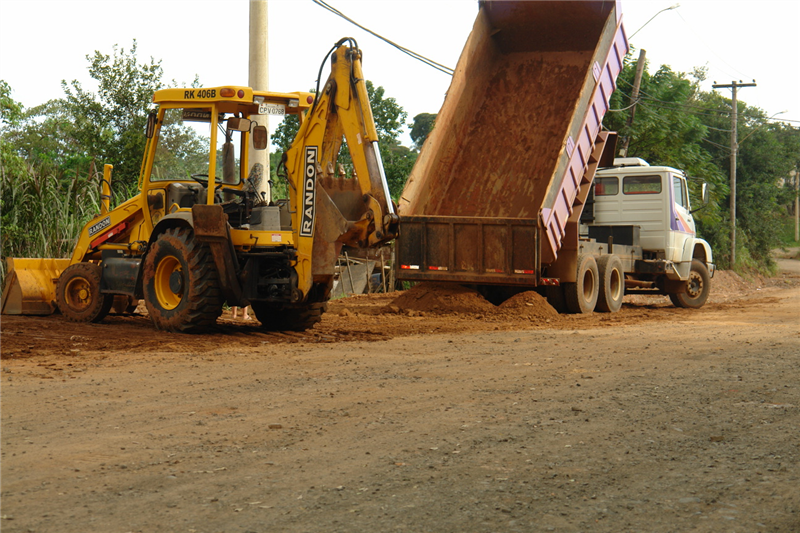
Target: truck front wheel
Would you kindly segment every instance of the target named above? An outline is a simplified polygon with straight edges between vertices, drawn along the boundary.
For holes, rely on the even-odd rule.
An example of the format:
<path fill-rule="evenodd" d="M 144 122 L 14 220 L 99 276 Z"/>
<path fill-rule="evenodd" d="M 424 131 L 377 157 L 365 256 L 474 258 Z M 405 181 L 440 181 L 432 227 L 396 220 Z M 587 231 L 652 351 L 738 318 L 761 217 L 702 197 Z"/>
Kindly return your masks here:
<path fill-rule="evenodd" d="M 710 290 L 710 279 L 708 271 L 704 263 L 699 260 L 695 259 L 692 262 L 689 277 L 685 285 L 685 292 L 673 294 L 668 294 L 670 299 L 675 306 L 685 308 L 698 309 L 704 305 L 708 297 Z"/>
<path fill-rule="evenodd" d="M 603 255 L 597 262 L 600 284 L 597 305 L 596 309 L 601 312 L 615 312 L 619 311 L 622 305 L 624 294 L 624 276 L 622 262 L 618 256 L 614 255 Z"/>
<path fill-rule="evenodd" d="M 584 314 L 592 312 L 596 306 L 598 298 L 599 286 L 599 276 L 597 264 L 593 256 L 589 255 L 579 255 L 577 263 L 577 278 L 575 283 L 563 283 L 564 294 L 568 311 L 572 313 L 579 313 Z"/>

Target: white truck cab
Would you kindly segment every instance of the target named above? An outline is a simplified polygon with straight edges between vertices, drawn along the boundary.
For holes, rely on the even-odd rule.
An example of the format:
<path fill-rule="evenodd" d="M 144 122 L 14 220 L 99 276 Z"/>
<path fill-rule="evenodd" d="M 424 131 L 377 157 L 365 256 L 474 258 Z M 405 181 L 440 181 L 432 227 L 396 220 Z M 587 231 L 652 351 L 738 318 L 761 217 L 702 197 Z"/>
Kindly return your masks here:
<path fill-rule="evenodd" d="M 636 262 L 634 272 L 629 273 L 631 278 L 641 274 L 663 274 L 669 280 L 684 282 L 688 280 L 691 289 L 692 277 L 713 277 L 715 267 L 710 246 L 706 241 L 697 237 L 689 198 L 686 174 L 680 170 L 665 166 L 652 166 L 640 158 L 619 158 L 614 160 L 614 167 L 597 170 L 594 181 L 593 202 L 593 219 L 587 226 L 627 226 L 638 227 L 639 241 L 642 251 L 642 260 Z M 696 264 L 700 262 L 707 272 L 694 274 L 700 267 Z M 704 202 L 706 188 L 703 187 Z"/>

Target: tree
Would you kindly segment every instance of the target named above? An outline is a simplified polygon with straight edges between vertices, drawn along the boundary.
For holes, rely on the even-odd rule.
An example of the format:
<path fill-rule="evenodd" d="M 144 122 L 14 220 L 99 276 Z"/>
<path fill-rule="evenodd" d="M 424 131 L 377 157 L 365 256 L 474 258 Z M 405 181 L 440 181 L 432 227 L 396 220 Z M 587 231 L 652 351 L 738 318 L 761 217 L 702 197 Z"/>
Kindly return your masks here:
<path fill-rule="evenodd" d="M 276 129 L 271 138 L 272 144 L 278 148 L 280 152 L 284 153 L 288 151 L 298 132 L 300 124 L 298 116 L 293 114 L 287 114 Z"/>
<path fill-rule="evenodd" d="M 14 125 L 19 121 L 22 115 L 23 107 L 22 105 L 11 98 L 11 88 L 5 80 L 0 80 L 0 122 L 9 125 Z"/>
<path fill-rule="evenodd" d="M 137 182 L 146 140 L 143 133 L 154 92 L 164 87 L 161 61 L 156 61 L 151 57 L 149 63 L 139 63 L 137 56 L 137 43 L 134 39 L 129 51 L 114 45 L 112 56 L 95 51 L 93 56 L 85 56 L 90 65 L 89 73 L 98 83 L 97 94 L 85 91 L 78 81 L 62 82 L 67 109 L 75 123 L 76 140 L 88 157 L 111 163 L 115 165 L 115 181 L 129 185 Z"/>
<path fill-rule="evenodd" d="M 412 124 L 408 124 L 411 128 L 410 132 L 410 136 L 414 144 L 414 148 L 419 151 L 430 133 L 433 129 L 437 115 L 438 114 L 422 113 L 415 116 Z"/>

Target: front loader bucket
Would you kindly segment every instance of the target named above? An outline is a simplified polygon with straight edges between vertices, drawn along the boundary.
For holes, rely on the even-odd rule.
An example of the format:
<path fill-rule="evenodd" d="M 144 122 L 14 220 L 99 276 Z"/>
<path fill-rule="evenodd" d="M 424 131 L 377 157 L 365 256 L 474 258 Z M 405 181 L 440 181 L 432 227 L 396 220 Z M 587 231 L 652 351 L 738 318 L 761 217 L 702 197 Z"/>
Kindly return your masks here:
<path fill-rule="evenodd" d="M 56 310 L 56 283 L 62 271 L 70 265 L 70 259 L 34 258 L 6 258 L 7 273 L 2 292 L 1 314 L 41 315 L 50 315 Z"/>

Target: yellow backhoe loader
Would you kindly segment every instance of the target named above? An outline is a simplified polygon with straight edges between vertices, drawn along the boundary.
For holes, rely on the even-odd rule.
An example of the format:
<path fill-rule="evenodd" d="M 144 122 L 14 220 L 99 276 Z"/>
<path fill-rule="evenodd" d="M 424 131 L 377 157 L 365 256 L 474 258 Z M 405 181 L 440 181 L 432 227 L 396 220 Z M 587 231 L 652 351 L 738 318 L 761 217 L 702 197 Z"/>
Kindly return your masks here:
<path fill-rule="evenodd" d="M 3 314 L 50 314 L 57 308 L 70 321 L 99 322 L 109 313 L 115 298 L 143 299 L 156 328 L 179 332 L 198 332 L 215 323 L 225 302 L 233 306 L 251 306 L 265 329 L 304 330 L 318 322 L 329 298 L 336 260 L 343 244 L 359 247 L 377 246 L 396 237 L 399 221 L 390 198 L 377 143 L 377 134 L 361 67 L 361 52 L 352 38 L 341 39 L 326 56 L 332 73 L 315 94 L 264 92 L 238 86 L 158 90 L 153 97 L 158 110 L 149 115 L 146 132 L 147 142 L 139 179 L 140 193 L 112 210 L 109 205 L 110 164 L 106 166 L 101 213 L 84 226 L 70 259 L 10 259 L 2 299 Z M 289 198 L 277 199 L 259 191 L 259 181 L 268 179 L 261 164 L 250 165 L 251 150 L 266 150 L 267 130 L 252 119 L 259 114 L 298 114 L 301 127 L 290 149 L 284 154 L 280 171 L 288 181 Z M 191 158 L 174 149 L 174 125 L 190 121 L 208 124 L 207 156 Z M 336 163 L 343 138 L 347 140 L 354 167 L 353 177 L 342 176 Z"/>

